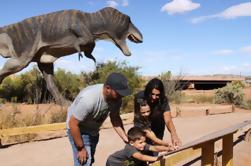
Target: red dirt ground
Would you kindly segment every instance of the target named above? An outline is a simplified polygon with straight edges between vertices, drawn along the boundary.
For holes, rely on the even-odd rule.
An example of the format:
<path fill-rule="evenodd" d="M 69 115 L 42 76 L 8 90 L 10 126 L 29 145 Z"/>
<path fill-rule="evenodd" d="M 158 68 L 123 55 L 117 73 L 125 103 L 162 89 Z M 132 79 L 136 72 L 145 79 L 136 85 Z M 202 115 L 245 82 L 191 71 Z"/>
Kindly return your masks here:
<path fill-rule="evenodd" d="M 44 141 L 33 142 L 21 144 L 14 145 L 0 150 L 0 157 L 1 165 L 8 166 L 17 166 L 21 165 L 32 166 L 41 166 L 56 165 L 67 166 L 72 165 L 72 159 L 71 148 L 69 143 L 67 137 L 60 138 Z M 187 116 L 175 118 L 173 119 L 178 133 L 183 143 L 184 144 L 202 136 L 213 132 L 230 126 L 243 121 L 251 119 L 251 112 L 241 111 L 237 111 L 233 113 L 212 115 L 208 116 Z M 114 152 L 123 148 L 124 144 L 121 140 L 117 135 L 113 129 L 109 128 L 110 129 L 102 129 L 100 134 L 100 141 L 97 147 L 97 151 L 95 156 L 96 160 L 94 166 L 100 166 L 105 165 L 105 162 L 108 155 Z M 247 162 L 251 162 L 249 156 L 251 152 L 250 143 L 243 142 L 235 146 L 234 153 L 234 164 L 240 166 L 245 166 Z M 127 122 L 132 120 L 132 114 L 127 114 Z M 131 126 L 131 124 L 124 126 L 127 131 Z M 169 138 L 168 132 L 166 132 L 165 139 Z"/>
<path fill-rule="evenodd" d="M 251 110 L 245 111 L 238 109 L 236 109 L 234 113 L 225 113 L 230 111 L 230 106 L 221 106 L 205 104 L 183 104 L 178 106 L 181 110 L 181 116 L 173 119 L 179 136 L 184 144 L 205 135 L 213 132 L 247 120 L 251 120 Z M 0 157 L 1 165 L 8 166 L 18 166 L 22 165 L 31 166 L 43 166 L 54 165 L 67 166 L 72 165 L 72 157 L 71 148 L 69 143 L 67 137 L 62 137 L 62 138 L 14 145 L 12 146 L 0 149 Z M 100 133 L 100 141 L 97 147 L 96 156 L 95 154 L 96 160 L 94 166 L 100 166 L 105 165 L 106 158 L 112 153 L 123 148 L 124 144 L 112 128 L 102 129 Z M 251 152 L 251 142 L 242 142 L 234 147 L 234 165 L 245 166 L 251 162 L 250 156 Z M 53 105 L 36 105 L 39 109 L 45 112 L 49 110 L 62 110 L 61 106 Z M 34 105 L 28 105 L 23 104 L 16 106 L 23 112 L 25 112 L 34 110 Z M 0 109 L 7 111 L 13 110 L 13 104 L 1 106 Z M 122 115 L 125 117 L 124 123 L 128 123 L 132 122 L 132 114 Z M 245 98 L 251 100 L 251 88 L 245 90 Z M 204 110 L 210 107 L 211 113 L 216 115 L 205 116 Z M 172 105 L 172 114 L 175 118 L 176 114 L 177 105 Z M 165 134 L 165 139 L 170 138 L 167 130 Z M 207 92 L 200 92 L 203 93 L 207 93 L 208 95 L 212 95 L 212 90 Z M 131 126 L 131 124 L 124 126 L 127 131 Z M 190 91 L 190 94 L 197 94 L 199 93 Z"/>

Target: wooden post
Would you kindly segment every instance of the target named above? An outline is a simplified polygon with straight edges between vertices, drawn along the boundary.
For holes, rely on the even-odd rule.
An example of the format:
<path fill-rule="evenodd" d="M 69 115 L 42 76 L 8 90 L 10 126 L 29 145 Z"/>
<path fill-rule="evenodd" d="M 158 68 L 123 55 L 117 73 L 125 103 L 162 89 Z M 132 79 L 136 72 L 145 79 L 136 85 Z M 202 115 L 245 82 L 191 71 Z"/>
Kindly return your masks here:
<path fill-rule="evenodd" d="M 204 143 L 202 146 L 202 156 L 201 165 L 204 166 L 213 166 L 214 164 L 214 139 L 213 141 L 209 141 Z"/>
<path fill-rule="evenodd" d="M 223 137 L 223 148 L 222 161 L 222 165 L 225 166 L 233 166 L 233 133 L 226 135 Z"/>
<path fill-rule="evenodd" d="M 206 109 L 206 115 L 209 115 L 209 109 Z"/>
<path fill-rule="evenodd" d="M 235 106 L 236 105 L 232 104 L 232 112 L 235 112 Z"/>
<path fill-rule="evenodd" d="M 181 117 L 181 111 L 179 107 L 176 107 L 176 117 Z"/>

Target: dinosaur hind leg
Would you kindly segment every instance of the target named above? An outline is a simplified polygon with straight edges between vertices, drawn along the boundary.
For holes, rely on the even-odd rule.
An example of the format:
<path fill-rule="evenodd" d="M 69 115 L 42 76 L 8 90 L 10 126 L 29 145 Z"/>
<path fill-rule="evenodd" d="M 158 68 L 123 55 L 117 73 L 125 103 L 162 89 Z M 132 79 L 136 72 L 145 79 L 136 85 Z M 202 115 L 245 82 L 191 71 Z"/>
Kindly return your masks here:
<path fill-rule="evenodd" d="M 22 58 L 21 59 L 22 55 L 21 57 L 13 57 L 7 60 L 7 61 L 4 65 L 2 69 L 0 71 L 0 84 L 1 84 L 4 78 L 10 75 L 20 71 L 24 68 L 27 67 L 31 60 L 31 58 L 26 57 L 26 59 Z"/>
<path fill-rule="evenodd" d="M 62 96 L 57 87 L 55 84 L 54 77 L 54 68 L 53 63 L 41 63 L 39 62 L 37 63 L 39 68 L 43 75 L 44 79 L 45 79 L 47 88 L 51 94 L 54 98 L 56 102 L 57 103 L 62 105 L 67 104 L 68 104 L 68 101 Z"/>

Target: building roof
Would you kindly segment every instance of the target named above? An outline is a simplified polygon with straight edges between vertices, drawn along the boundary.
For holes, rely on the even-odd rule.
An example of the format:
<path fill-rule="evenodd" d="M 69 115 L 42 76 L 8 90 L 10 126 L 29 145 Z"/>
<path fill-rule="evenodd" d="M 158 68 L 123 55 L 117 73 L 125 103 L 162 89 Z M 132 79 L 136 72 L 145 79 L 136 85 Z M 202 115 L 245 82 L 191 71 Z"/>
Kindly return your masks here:
<path fill-rule="evenodd" d="M 245 81 L 245 77 L 239 77 L 235 76 L 237 77 L 229 76 L 178 76 L 180 77 L 174 76 L 173 79 L 183 80 L 190 81 Z"/>

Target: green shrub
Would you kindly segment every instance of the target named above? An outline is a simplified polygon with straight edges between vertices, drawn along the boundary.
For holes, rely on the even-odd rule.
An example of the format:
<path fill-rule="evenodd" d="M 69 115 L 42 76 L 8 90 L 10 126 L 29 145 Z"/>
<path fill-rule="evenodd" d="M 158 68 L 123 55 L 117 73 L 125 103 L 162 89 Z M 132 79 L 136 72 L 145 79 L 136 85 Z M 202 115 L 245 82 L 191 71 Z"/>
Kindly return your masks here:
<path fill-rule="evenodd" d="M 137 90 L 142 87 L 142 79 L 137 72 L 139 67 L 130 66 L 125 62 L 108 62 L 97 64 L 96 70 L 91 72 L 83 72 L 80 74 L 74 74 L 70 72 L 66 71 L 62 69 L 58 69 L 55 73 L 55 82 L 60 92 L 66 99 L 70 100 L 74 100 L 74 99 L 81 89 L 89 85 L 99 83 L 103 83 L 109 73 L 114 72 L 120 72 L 124 74 L 128 79 L 130 87 L 134 94 Z M 51 100 L 52 96 L 48 91 L 44 80 L 40 72 L 37 67 L 33 67 L 33 69 L 19 75 L 14 75 L 13 77 L 9 77 L 5 78 L 0 86 L 0 102 L 1 104 L 3 99 L 9 102 L 29 103 L 30 104 L 47 103 Z M 127 98 L 123 104 L 123 108 L 127 108 Z"/>
<path fill-rule="evenodd" d="M 87 73 L 83 72 L 81 73 L 82 75 L 82 77 L 85 81 L 86 85 L 89 85 L 99 83 L 104 83 L 105 80 L 107 76 L 108 75 L 113 72 L 119 72 L 125 75 L 128 80 L 128 83 L 130 88 L 132 92 L 132 94 L 135 94 L 140 87 L 141 89 L 143 80 L 142 79 L 139 75 L 137 71 L 139 68 L 140 67 L 136 67 L 128 66 L 129 65 L 125 62 L 120 62 L 122 63 L 116 62 L 106 62 L 108 63 L 103 63 L 97 64 L 97 68 L 95 71 Z M 122 112 L 132 112 L 133 110 L 133 103 L 128 102 L 131 100 L 133 100 L 132 97 L 125 97 L 124 99 L 123 97 Z"/>
<path fill-rule="evenodd" d="M 6 99 L 2 98 L 0 98 L 0 104 L 4 104 L 6 101 Z"/>
<path fill-rule="evenodd" d="M 251 100 L 249 100 L 247 101 L 248 109 L 251 109 Z"/>
<path fill-rule="evenodd" d="M 234 83 L 229 83 L 224 87 L 217 90 L 215 94 L 215 103 L 222 104 L 220 103 L 232 104 L 236 105 L 241 106 L 245 105 L 244 100 L 243 85 L 241 83 L 237 82 L 232 82 Z"/>
<path fill-rule="evenodd" d="M 193 101 L 196 103 L 214 103 L 214 97 L 213 96 L 201 95 L 194 95 L 196 96 L 192 96 Z"/>
<path fill-rule="evenodd" d="M 170 71 L 163 73 L 159 76 L 163 83 L 165 88 L 165 93 L 169 101 L 173 102 L 177 104 L 181 103 L 182 97 L 181 91 L 180 88 L 180 84 L 179 84 L 181 77 L 176 79 L 171 79 L 172 75 Z"/>

